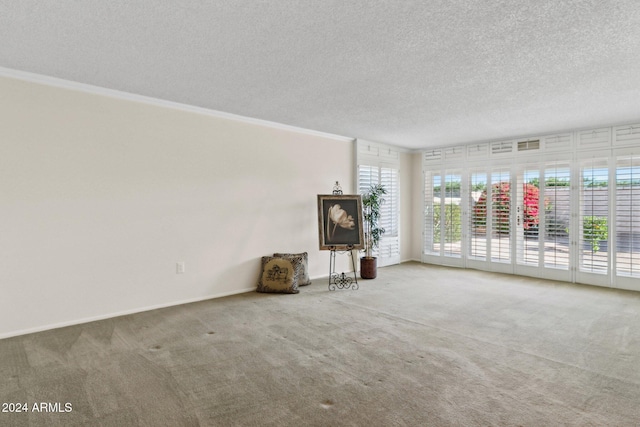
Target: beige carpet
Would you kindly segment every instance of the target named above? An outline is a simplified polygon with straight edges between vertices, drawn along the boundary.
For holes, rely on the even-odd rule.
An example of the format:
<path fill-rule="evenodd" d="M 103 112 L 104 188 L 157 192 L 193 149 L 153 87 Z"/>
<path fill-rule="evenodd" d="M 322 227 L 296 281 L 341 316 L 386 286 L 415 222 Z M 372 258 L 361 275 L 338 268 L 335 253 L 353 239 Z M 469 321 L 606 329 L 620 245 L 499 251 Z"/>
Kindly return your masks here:
<path fill-rule="evenodd" d="M 29 413 L 0 413 L 0 425 L 5 426 L 399 426 L 640 426 L 640 293 L 635 293 L 511 276 L 410 263 L 381 269 L 377 280 L 360 282 L 360 289 L 330 292 L 325 281 L 317 280 L 296 295 L 271 295 L 252 293 L 154 311 L 40 333 L 0 340 L 0 402 L 28 403 Z M 33 412 L 33 405 L 44 401 L 55 412 Z M 71 412 L 63 412 L 66 403 L 71 404 Z"/>

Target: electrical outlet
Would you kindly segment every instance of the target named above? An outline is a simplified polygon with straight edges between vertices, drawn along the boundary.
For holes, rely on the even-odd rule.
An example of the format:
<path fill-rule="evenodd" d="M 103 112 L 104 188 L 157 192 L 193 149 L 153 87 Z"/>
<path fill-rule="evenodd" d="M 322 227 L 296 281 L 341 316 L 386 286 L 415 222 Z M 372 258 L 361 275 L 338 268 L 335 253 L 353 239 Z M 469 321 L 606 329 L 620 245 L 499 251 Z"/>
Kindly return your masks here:
<path fill-rule="evenodd" d="M 180 262 L 176 263 L 176 274 L 184 274 L 186 269 L 185 262 Z"/>

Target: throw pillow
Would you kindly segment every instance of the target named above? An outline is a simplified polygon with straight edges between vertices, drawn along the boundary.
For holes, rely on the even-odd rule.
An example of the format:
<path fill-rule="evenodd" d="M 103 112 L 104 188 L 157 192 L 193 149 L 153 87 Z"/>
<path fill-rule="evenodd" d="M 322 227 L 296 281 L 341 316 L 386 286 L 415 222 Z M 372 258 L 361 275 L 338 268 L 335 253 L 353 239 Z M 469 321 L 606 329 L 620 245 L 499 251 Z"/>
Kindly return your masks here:
<path fill-rule="evenodd" d="M 307 251 L 302 253 L 295 254 L 287 253 L 276 253 L 272 256 L 277 257 L 289 258 L 292 257 L 298 257 L 302 258 L 303 269 L 302 274 L 298 281 L 299 286 L 303 286 L 310 285 L 311 282 L 308 271 L 308 255 Z"/>
<path fill-rule="evenodd" d="M 262 258 L 262 269 L 260 278 L 258 283 L 257 292 L 274 293 L 298 293 L 298 279 L 301 275 L 302 269 L 302 257 L 272 257 L 266 256 Z"/>

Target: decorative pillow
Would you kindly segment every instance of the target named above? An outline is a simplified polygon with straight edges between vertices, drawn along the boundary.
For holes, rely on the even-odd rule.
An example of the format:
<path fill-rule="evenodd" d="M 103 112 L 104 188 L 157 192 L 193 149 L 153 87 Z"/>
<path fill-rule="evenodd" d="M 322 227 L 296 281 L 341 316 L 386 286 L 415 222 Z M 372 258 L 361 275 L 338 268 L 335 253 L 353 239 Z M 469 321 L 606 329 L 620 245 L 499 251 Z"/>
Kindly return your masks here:
<path fill-rule="evenodd" d="M 285 258 L 298 257 L 302 257 L 303 270 L 302 275 L 299 277 L 298 282 L 299 286 L 303 286 L 310 285 L 311 283 L 308 272 L 308 253 L 306 252 L 297 254 L 285 253 L 274 253 L 273 257 L 281 257 Z"/>
<path fill-rule="evenodd" d="M 298 293 L 298 279 L 301 275 L 303 267 L 301 257 L 272 257 L 266 256 L 262 258 L 262 272 L 258 283 L 257 292 L 274 293 Z"/>

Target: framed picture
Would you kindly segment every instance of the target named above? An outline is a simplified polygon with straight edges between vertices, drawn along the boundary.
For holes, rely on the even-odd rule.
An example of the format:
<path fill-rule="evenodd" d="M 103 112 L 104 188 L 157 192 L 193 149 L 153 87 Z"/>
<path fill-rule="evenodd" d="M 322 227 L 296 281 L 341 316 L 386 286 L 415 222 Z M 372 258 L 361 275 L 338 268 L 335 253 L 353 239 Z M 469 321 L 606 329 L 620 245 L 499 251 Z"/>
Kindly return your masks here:
<path fill-rule="evenodd" d="M 363 230 L 362 199 L 360 195 L 318 195 L 318 217 L 320 250 L 339 250 L 362 249 L 364 245 Z"/>

